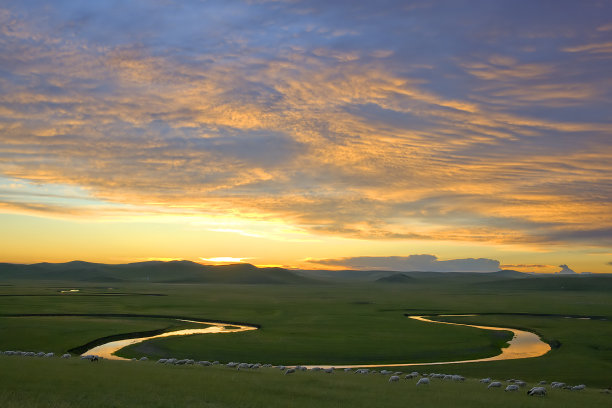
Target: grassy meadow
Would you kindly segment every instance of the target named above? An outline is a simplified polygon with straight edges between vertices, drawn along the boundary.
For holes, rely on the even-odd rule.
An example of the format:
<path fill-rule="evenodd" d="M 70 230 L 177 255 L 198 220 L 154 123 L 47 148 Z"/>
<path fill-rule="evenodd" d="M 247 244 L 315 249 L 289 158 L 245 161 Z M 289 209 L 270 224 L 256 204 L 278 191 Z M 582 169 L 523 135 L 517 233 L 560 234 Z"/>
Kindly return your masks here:
<path fill-rule="evenodd" d="M 385 375 L 303 373 L 284 377 L 277 368 L 238 372 L 225 367 L 161 366 L 151 362 L 104 361 L 97 365 L 78 360 L 44 359 L 0 355 L 0 399 L 11 406 L 164 406 L 389 406 L 399 404 L 471 406 L 600 406 L 612 402 L 611 396 L 598 392 L 612 385 L 612 306 L 612 294 L 597 283 L 570 290 L 483 285 L 440 280 L 405 284 L 345 283 L 254 285 L 223 284 L 97 283 L 46 281 L 6 281 L 0 288 L 0 350 L 49 351 L 62 353 L 105 336 L 181 328 L 194 325 L 169 318 L 175 316 L 255 324 L 261 327 L 251 332 L 161 338 L 134 345 L 119 351 L 120 357 L 167 357 L 277 364 L 364 364 L 464 360 L 495 355 L 509 338 L 509 332 L 498 333 L 466 327 L 423 323 L 406 318 L 405 314 L 454 314 L 483 313 L 479 316 L 443 318 L 452 321 L 533 330 L 555 347 L 547 355 L 534 359 L 400 368 L 395 370 L 462 374 L 470 379 L 462 384 L 435 381 L 426 389 L 414 387 L 414 381 L 389 384 Z M 486 389 L 474 379 L 484 377 L 499 379 L 519 378 L 532 383 L 542 380 L 587 384 L 586 392 L 551 390 L 546 398 L 529 398 L 524 391 L 514 394 Z M 95 314 L 99 316 L 22 316 L 30 314 Z M 130 315 L 150 315 L 156 318 L 135 317 Z M 69 288 L 80 292 L 60 293 Z M 594 316 L 592 320 L 574 318 Z"/>

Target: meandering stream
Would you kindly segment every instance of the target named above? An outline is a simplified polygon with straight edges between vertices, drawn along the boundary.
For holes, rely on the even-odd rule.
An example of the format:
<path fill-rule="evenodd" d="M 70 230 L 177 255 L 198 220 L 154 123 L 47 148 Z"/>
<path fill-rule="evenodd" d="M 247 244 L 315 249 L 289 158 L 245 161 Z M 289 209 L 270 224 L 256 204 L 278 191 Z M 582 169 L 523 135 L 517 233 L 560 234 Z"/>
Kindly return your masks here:
<path fill-rule="evenodd" d="M 501 349 L 500 354 L 495 356 L 477 359 L 431 362 L 411 362 L 383 364 L 339 365 L 334 365 L 335 368 L 368 368 L 402 366 L 431 365 L 453 364 L 505 360 L 540 357 L 552 349 L 547 343 L 543 342 L 537 334 L 519 329 L 476 325 L 438 321 L 429 319 L 430 316 L 409 316 L 409 318 L 423 322 L 429 323 L 454 325 L 471 327 L 488 330 L 501 331 L 509 331 L 513 333 L 513 337 L 508 347 Z M 201 329 L 184 329 L 146 337 L 140 337 L 109 342 L 95 347 L 87 351 L 81 355 L 94 354 L 111 360 L 128 360 L 114 354 L 124 347 L 152 339 L 173 336 L 200 334 L 211 334 L 240 332 L 258 329 L 252 326 L 213 322 L 202 322 L 178 319 L 187 322 L 205 324 L 209 326 Z M 308 365 L 309 368 L 316 367 L 326 368 L 332 366 L 326 364 L 322 365 Z M 475 315 L 440 315 L 440 317 L 449 316 L 477 316 Z"/>
<path fill-rule="evenodd" d="M 210 327 L 199 329 L 185 329 L 173 331 L 151 336 L 112 341 L 92 348 L 83 353 L 82 355 L 88 355 L 92 354 L 112 360 L 130 360 L 125 358 L 117 356 L 114 353 L 125 347 L 151 339 L 175 336 L 200 334 L 223 333 L 229 333 L 256 330 L 257 328 L 253 326 L 240 325 L 227 323 L 219 323 L 195 321 L 180 319 L 175 319 L 181 321 L 200 324 L 205 324 Z"/>

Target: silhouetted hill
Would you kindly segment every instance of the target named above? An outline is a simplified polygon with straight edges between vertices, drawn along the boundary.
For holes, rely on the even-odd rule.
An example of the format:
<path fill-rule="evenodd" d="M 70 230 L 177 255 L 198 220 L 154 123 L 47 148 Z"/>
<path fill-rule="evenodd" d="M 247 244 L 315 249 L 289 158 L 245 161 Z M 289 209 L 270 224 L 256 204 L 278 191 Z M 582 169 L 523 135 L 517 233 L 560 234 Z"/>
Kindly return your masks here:
<path fill-rule="evenodd" d="M 418 280 L 414 278 L 402 273 L 397 273 L 399 274 L 395 274 L 377 279 L 375 282 L 382 283 L 402 284 L 409 283 L 413 283 L 417 281 Z"/>
<path fill-rule="evenodd" d="M 278 268 L 258 268 L 249 264 L 239 264 L 216 266 L 199 264 L 189 261 L 175 261 L 163 262 L 159 261 L 112 265 L 77 261 L 63 263 L 40 263 L 31 265 L 0 263 L 0 279 L 45 280 L 62 280 L 96 282 L 116 282 L 120 281 L 131 282 L 186 283 L 224 283 L 247 284 L 296 284 L 314 282 L 310 279 L 296 275 L 286 269 Z"/>

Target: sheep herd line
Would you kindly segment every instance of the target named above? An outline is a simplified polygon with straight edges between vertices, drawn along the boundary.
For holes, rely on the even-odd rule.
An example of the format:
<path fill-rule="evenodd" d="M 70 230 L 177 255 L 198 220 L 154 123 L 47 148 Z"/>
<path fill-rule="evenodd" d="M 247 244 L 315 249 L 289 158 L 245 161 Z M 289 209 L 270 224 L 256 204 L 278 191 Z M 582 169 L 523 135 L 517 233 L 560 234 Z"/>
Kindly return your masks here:
<path fill-rule="evenodd" d="M 224 365 L 229 368 L 239 370 L 255 370 L 261 368 L 275 368 L 285 375 L 288 375 L 303 371 L 321 372 L 329 374 L 339 371 L 363 375 L 377 375 L 389 376 L 388 383 L 398 383 L 401 379 L 408 380 L 416 380 L 415 386 L 428 386 L 438 380 L 460 382 L 464 382 L 466 378 L 458 374 L 421 373 L 414 371 L 407 374 L 401 371 L 392 371 L 383 369 L 379 371 L 365 368 L 353 369 L 349 368 L 339 369 L 332 367 L 308 367 L 299 365 L 295 366 L 274 365 L 270 364 L 229 362 Z M 569 385 L 563 382 L 556 382 L 541 381 L 536 385 L 528 390 L 527 394 L 531 396 L 547 396 L 547 385 L 552 389 L 562 389 L 574 391 L 581 391 L 587 388 L 584 384 L 574 385 Z M 489 389 L 503 388 L 507 392 L 515 392 L 527 388 L 527 382 L 516 379 L 509 379 L 504 382 L 493 380 L 489 377 L 478 380 Z M 156 364 L 175 365 L 190 365 L 209 366 L 222 365 L 219 361 L 196 361 L 192 359 L 160 358 Z M 9 351 L 0 351 L 2 355 L 51 358 L 56 356 L 53 352 L 31 352 L 7 350 Z M 91 354 L 79 356 L 81 360 L 96 362 L 103 360 L 103 357 Z M 148 361 L 148 357 L 141 357 L 140 359 L 132 358 L 131 361 Z M 72 354 L 64 353 L 60 358 L 67 359 L 71 358 Z M 601 392 L 610 393 L 609 388 Z"/>

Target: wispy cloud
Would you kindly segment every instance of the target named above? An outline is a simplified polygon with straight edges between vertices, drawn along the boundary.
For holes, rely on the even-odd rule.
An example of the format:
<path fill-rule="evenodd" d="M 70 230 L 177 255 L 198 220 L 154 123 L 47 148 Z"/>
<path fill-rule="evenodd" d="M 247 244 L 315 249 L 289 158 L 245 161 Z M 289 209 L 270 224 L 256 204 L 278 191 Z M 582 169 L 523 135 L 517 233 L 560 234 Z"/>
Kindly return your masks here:
<path fill-rule="evenodd" d="M 409 239 L 484 242 L 541 246 L 574 243 L 595 246 L 612 245 L 609 204 L 612 200 L 612 164 L 609 67 L 601 58 L 608 50 L 605 10 L 563 3 L 568 12 L 531 24 L 533 18 L 549 12 L 545 5 L 534 6 L 534 16 L 526 16 L 511 2 L 488 3 L 481 12 L 464 4 L 452 13 L 440 4 L 406 9 L 393 2 L 376 7 L 364 3 L 354 10 L 346 5 L 312 2 L 249 2 L 231 7 L 220 1 L 181 6 L 161 3 L 121 5 L 121 11 L 85 2 L 38 12 L 38 7 L 14 5 L 0 12 L 0 173 L 12 181 L 85 188 L 90 203 L 79 204 L 67 195 L 56 201 L 32 194 L 0 193 L 2 211 L 92 216 L 101 204 L 108 211 L 131 213 L 130 207 L 177 214 L 224 213 L 261 220 L 278 219 L 309 233 L 378 240 Z M 259 234 L 242 228 L 214 227 L 239 234 Z M 529 36 L 514 36 L 524 27 Z M 134 15 L 126 21 L 116 15 Z"/>

